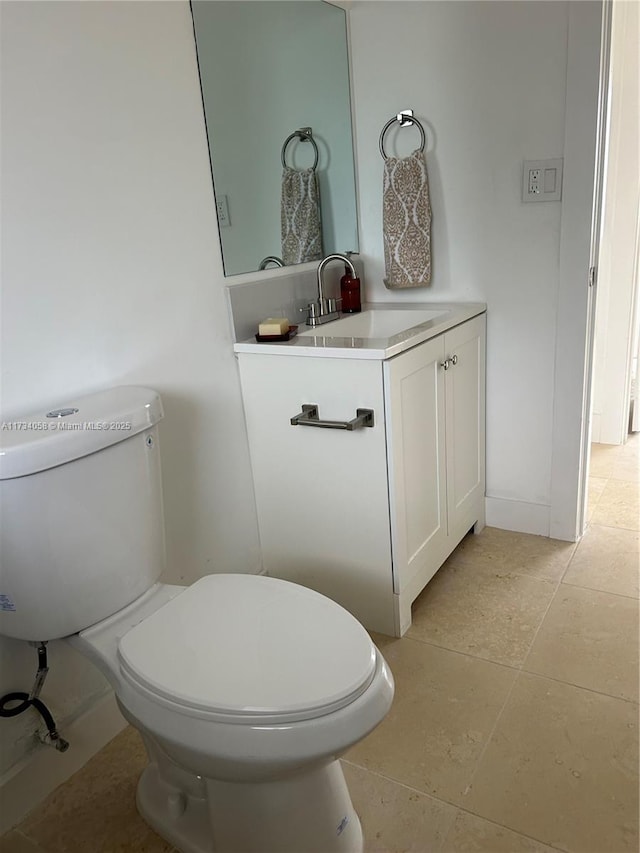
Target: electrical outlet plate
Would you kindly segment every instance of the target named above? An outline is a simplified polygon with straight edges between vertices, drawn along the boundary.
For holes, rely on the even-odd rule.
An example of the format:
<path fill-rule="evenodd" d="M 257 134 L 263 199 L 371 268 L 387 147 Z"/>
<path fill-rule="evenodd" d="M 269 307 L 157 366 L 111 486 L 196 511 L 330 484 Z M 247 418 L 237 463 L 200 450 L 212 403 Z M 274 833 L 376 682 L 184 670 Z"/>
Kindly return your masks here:
<path fill-rule="evenodd" d="M 522 202 L 561 201 L 563 158 L 538 161 L 524 161 L 522 184 Z"/>
<path fill-rule="evenodd" d="M 220 227 L 230 227 L 231 223 L 230 220 L 228 202 L 228 196 L 225 194 L 220 196 L 216 200 L 216 208 Z"/>

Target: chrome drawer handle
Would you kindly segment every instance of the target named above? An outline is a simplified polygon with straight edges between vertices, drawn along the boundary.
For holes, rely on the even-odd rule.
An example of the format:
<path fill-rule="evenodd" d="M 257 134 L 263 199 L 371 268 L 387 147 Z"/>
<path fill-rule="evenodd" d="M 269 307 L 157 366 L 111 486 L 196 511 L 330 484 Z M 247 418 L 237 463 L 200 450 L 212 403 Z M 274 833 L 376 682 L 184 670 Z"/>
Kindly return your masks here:
<path fill-rule="evenodd" d="M 374 410 L 357 408 L 356 412 L 356 417 L 348 421 L 341 421 L 321 420 L 319 416 L 319 407 L 314 404 L 302 404 L 302 411 L 290 420 L 291 425 L 296 425 L 353 431 L 358 428 L 374 426 Z"/>

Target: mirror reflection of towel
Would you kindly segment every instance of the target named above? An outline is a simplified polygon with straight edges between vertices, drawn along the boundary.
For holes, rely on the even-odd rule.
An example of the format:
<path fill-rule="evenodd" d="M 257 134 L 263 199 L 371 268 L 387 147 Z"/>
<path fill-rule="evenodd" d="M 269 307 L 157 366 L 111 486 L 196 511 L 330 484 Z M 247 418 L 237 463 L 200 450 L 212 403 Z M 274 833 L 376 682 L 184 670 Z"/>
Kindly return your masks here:
<path fill-rule="evenodd" d="M 383 235 L 386 276 L 384 283 L 388 289 L 428 286 L 431 280 L 431 211 L 426 163 L 423 153 L 417 150 L 405 158 L 386 158 L 384 164 L 383 195 Z"/>
<path fill-rule="evenodd" d="M 285 265 L 297 264 L 312 261 L 321 260 L 323 256 L 319 190 L 316 173 L 313 168 L 298 170 L 285 166 L 282 175 L 281 212 L 281 233 L 282 259 Z"/>

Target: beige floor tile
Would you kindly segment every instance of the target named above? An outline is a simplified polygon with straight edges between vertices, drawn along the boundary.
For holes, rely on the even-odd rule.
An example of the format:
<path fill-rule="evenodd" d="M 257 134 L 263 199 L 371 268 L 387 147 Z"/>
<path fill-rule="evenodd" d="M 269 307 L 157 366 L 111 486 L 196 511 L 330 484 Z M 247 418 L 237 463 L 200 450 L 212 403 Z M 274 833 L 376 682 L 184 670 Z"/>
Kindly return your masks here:
<path fill-rule="evenodd" d="M 135 804 L 135 790 L 138 778 L 146 763 L 146 756 L 138 733 L 129 726 L 63 785 L 51 794 L 32 816 L 26 818 L 18 829 L 51 853 L 87 853 L 92 850 L 99 853 L 170 853 L 172 846 L 158 837 L 139 816 Z"/>
<path fill-rule="evenodd" d="M 541 579 L 558 580 L 562 575 L 575 549 L 575 544 L 537 536 L 487 527 L 478 535 L 468 534 L 451 555 L 450 561 L 459 565 L 466 564 L 480 565 L 514 573 L 528 575 Z"/>
<path fill-rule="evenodd" d="M 494 664 L 406 638 L 399 640 L 377 637 L 376 641 L 389 664 L 396 682 L 396 693 L 390 713 L 380 726 L 345 755 L 347 760 L 424 792 L 457 803 L 461 798 L 515 678 L 515 671 Z"/>
<path fill-rule="evenodd" d="M 554 849 L 542 843 L 514 832 L 508 829 L 463 811 L 459 811 L 455 821 L 443 845 L 442 853 L 557 853 Z"/>
<path fill-rule="evenodd" d="M 596 508 L 597 504 L 608 481 L 608 478 L 601 478 L 590 476 L 588 480 L 587 509 L 587 520 L 590 521 Z"/>
<path fill-rule="evenodd" d="M 613 464 L 610 475 L 611 479 L 618 479 L 637 483 L 640 482 L 640 461 L 637 454 L 622 456 Z"/>
<path fill-rule="evenodd" d="M 611 474 L 611 470 L 619 456 L 622 446 L 592 443 L 591 447 L 589 467 L 589 476 L 609 478 Z"/>
<path fill-rule="evenodd" d="M 640 434 L 629 436 L 625 445 L 610 445 L 592 444 L 589 470 L 590 476 L 636 481 L 640 479 Z"/>
<path fill-rule="evenodd" d="M 365 838 L 365 853 L 407 853 L 417 851 L 435 851 L 440 849 L 457 811 L 456 807 L 370 772 L 358 766 L 343 762 L 343 768 L 354 806 L 360 818 Z"/>
<path fill-rule="evenodd" d="M 631 461 L 640 462 L 640 433 L 634 433 L 627 436 L 627 440 L 625 444 L 619 447 L 619 458 L 626 461 Z"/>
<path fill-rule="evenodd" d="M 0 853 L 45 853 L 42 848 L 19 832 L 12 831 L 0 838 Z"/>
<path fill-rule="evenodd" d="M 639 597 L 640 577 L 640 532 L 591 524 L 586 531 L 563 578 L 563 583 L 634 597 Z"/>
<path fill-rule="evenodd" d="M 639 644 L 638 601 L 627 597 L 562 584 L 543 622 L 530 653 L 523 666 L 525 670 L 638 703 L 638 650 Z"/>
<path fill-rule="evenodd" d="M 626 444 L 618 449 L 611 470 L 610 477 L 613 479 L 620 479 L 640 483 L 640 433 L 637 433 L 630 437 Z"/>
<path fill-rule="evenodd" d="M 635 530 L 640 530 L 640 489 L 637 483 L 627 481 L 610 479 L 604 489 L 591 519 L 591 523 L 613 527 L 618 527 Z"/>
<path fill-rule="evenodd" d="M 524 660 L 555 591 L 556 583 L 509 572 L 499 568 L 468 563 L 460 565 L 448 560 L 413 604 L 413 623 L 406 636 L 503 664 L 518 666 Z"/>
<path fill-rule="evenodd" d="M 638 706 L 632 703 L 554 681 L 521 673 L 472 782 L 465 807 L 477 814 L 555 847 L 575 853 L 620 853 L 638 851 Z"/>

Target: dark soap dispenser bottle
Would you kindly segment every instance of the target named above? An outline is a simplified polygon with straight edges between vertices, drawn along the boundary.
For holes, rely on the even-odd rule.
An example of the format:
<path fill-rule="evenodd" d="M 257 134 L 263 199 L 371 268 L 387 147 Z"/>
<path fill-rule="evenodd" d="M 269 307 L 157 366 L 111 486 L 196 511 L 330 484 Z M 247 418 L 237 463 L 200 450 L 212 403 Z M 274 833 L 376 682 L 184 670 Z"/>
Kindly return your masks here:
<path fill-rule="evenodd" d="M 357 313 L 361 311 L 360 279 L 352 276 L 349 267 L 345 265 L 345 273 L 340 280 L 340 289 L 342 302 L 341 309 L 343 313 Z M 351 252 L 346 255 L 350 256 Z"/>

